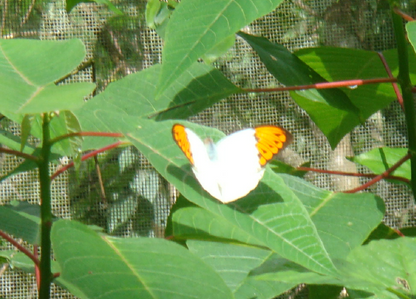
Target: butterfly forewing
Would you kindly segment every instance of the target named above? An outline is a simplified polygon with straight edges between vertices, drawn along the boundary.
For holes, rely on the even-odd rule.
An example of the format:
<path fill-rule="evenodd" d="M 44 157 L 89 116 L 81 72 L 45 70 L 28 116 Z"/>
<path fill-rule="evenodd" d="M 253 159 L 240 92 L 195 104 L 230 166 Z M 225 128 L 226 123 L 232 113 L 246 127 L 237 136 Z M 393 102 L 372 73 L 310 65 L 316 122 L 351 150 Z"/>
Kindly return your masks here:
<path fill-rule="evenodd" d="M 192 155 L 191 148 L 189 141 L 187 136 L 186 129 L 183 125 L 177 124 L 175 124 L 172 128 L 172 132 L 173 138 L 179 147 L 192 164 L 194 164 L 194 160 Z"/>
<path fill-rule="evenodd" d="M 289 144 L 293 140 L 292 136 L 289 132 L 282 128 L 275 126 L 260 126 L 255 128 L 255 136 L 257 139 L 257 147 L 259 154 L 259 162 L 262 167 L 275 156 L 278 152 Z"/>

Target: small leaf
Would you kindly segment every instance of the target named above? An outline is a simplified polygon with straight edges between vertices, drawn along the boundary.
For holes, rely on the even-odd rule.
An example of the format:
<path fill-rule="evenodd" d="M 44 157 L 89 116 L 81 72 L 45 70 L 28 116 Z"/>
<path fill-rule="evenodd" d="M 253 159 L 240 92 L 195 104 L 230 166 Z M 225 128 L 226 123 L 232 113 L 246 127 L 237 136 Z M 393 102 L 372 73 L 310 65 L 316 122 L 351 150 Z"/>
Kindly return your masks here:
<path fill-rule="evenodd" d="M 26 202 L 13 202 L 9 205 L 0 205 L 0 228 L 1 230 L 18 238 L 21 238 L 28 242 L 32 244 L 40 244 L 40 209 L 39 205 L 32 205 Z"/>
<path fill-rule="evenodd" d="M 66 9 L 67 13 L 71 12 L 71 11 L 74 7 L 80 3 L 97 2 L 95 3 L 101 4 L 105 4 L 110 10 L 119 15 L 122 15 L 123 13 L 123 12 L 116 8 L 110 1 L 111 0 L 66 0 Z"/>
<path fill-rule="evenodd" d="M 23 119 L 21 127 L 21 143 L 20 150 L 22 153 L 26 145 L 26 143 L 31 131 L 32 123 L 34 119 L 33 115 L 26 114 Z"/>
<path fill-rule="evenodd" d="M 410 42 L 413 47 L 413 48 L 416 53 L 416 21 L 410 21 L 412 22 L 407 22 L 406 25 L 407 36 Z"/>
<path fill-rule="evenodd" d="M 377 148 L 373 149 L 368 152 L 349 158 L 352 161 L 367 167 L 375 174 L 380 174 L 386 171 L 396 163 L 408 153 L 408 149 L 404 148 L 394 148 L 384 147 L 382 148 Z M 411 169 L 410 160 L 408 160 L 392 173 L 392 175 L 399 176 L 404 178 L 411 179 Z"/>

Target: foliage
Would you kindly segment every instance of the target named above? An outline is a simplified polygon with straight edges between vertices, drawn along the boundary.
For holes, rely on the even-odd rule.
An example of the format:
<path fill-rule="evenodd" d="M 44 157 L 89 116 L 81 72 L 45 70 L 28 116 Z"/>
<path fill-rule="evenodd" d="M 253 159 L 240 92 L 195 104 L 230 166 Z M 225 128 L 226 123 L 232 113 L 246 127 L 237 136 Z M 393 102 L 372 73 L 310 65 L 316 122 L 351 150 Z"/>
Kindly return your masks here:
<path fill-rule="evenodd" d="M 0 259 L 27 271 L 40 270 L 40 298 L 48 298 L 52 273 L 59 273 L 53 281 L 81 298 L 273 298 L 303 282 L 311 286 L 311 298 L 339 292 L 340 287 L 346 287 L 351 298 L 410 298 L 415 295 L 415 240 L 410 237 L 398 238 L 394 231 L 381 224 L 385 211 L 383 200 L 371 193 L 338 193 L 321 189 L 296 176 L 275 172 L 268 166 L 259 187 L 244 198 L 226 205 L 210 197 L 198 184 L 188 164 L 171 138 L 171 126 L 180 121 L 200 135 L 218 139 L 224 135 L 217 130 L 190 123 L 184 120 L 232 94 L 250 92 L 231 83 L 218 69 L 197 61 L 201 56 L 210 61 L 227 50 L 239 29 L 273 10 L 281 1 L 225 1 L 184 0 L 169 7 L 150 1 L 147 24 L 162 26 L 165 40 L 163 63 L 127 76 L 111 84 L 101 93 L 84 103 L 83 98 L 92 92 L 95 85 L 88 83 L 55 84 L 78 66 L 85 56 L 85 48 L 79 40 L 61 41 L 1 40 L 0 113 L 23 126 L 21 137 L 4 132 L 0 137 L 0 142 L 8 147 L 0 151 L 26 159 L 22 164 L 1 179 L 38 167 L 41 192 L 40 205 L 16 203 L 0 206 L 0 235 L 24 253 L 17 255 L 2 251 Z M 167 181 L 175 186 L 180 194 L 170 214 L 166 234 L 172 241 L 142 237 L 126 239 L 114 237 L 75 221 L 56 219 L 51 213 L 51 201 L 49 163 L 63 156 L 79 156 L 80 152 L 99 149 L 103 151 L 123 144 L 134 145 Z M 339 89 L 321 89 L 320 83 L 350 79 L 364 80 L 385 77 L 384 67 L 375 53 L 361 50 L 330 48 L 305 49 L 294 54 L 266 39 L 239 32 L 239 36 L 248 42 L 274 77 L 285 85 L 309 85 L 291 91 L 292 97 L 310 116 L 334 148 L 345 135 L 375 112 L 385 107 L 398 96 L 390 85 L 366 84 L 354 89 L 344 87 L 364 83 L 348 81 Z M 415 77 L 414 52 L 408 62 L 403 29 L 391 7 L 400 52 L 388 51 L 383 53 L 402 87 L 405 112 L 409 127 L 409 149 L 414 154 L 416 143 L 413 100 L 408 94 Z M 399 167 L 397 160 L 406 156 L 407 150 L 384 148 L 352 159 L 387 178 L 393 168 L 398 168 L 394 175 L 406 179 L 414 193 L 416 166 L 413 154 L 410 162 Z M 128 201 L 134 190 L 110 178 L 102 184 L 110 193 L 120 196 L 109 199 L 113 205 Z M 136 170 L 132 165 L 118 165 L 113 169 L 114 176 L 134 177 Z M 10 235 L 42 248 L 41 260 L 14 240 Z M 416 28 L 409 22 L 406 31 L 413 46 Z M 79 174 L 81 183 L 91 174 L 81 167 Z M 108 224 L 107 231 L 112 233 L 120 223 L 114 221 Z M 56 259 L 52 262 L 49 255 L 51 245 Z M 87 201 L 85 195 L 75 190 L 77 196 Z M 133 218 L 135 206 L 125 218 Z"/>

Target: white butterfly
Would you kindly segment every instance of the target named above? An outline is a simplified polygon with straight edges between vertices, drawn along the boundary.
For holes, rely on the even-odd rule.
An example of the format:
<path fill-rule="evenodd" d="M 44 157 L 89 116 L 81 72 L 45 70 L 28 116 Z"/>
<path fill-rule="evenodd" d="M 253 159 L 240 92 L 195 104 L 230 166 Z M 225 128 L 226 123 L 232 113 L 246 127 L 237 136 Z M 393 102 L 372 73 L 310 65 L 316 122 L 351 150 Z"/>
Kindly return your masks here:
<path fill-rule="evenodd" d="M 241 130 L 223 138 L 216 144 L 209 138 L 203 141 L 191 130 L 179 124 L 175 124 L 172 129 L 173 138 L 189 160 L 192 165 L 192 169 L 198 181 L 205 190 L 214 197 L 224 203 L 228 203 L 236 200 L 246 195 L 257 186 L 264 173 L 265 166 L 278 152 L 292 141 L 292 135 L 284 129 L 276 126 L 262 126 Z"/>

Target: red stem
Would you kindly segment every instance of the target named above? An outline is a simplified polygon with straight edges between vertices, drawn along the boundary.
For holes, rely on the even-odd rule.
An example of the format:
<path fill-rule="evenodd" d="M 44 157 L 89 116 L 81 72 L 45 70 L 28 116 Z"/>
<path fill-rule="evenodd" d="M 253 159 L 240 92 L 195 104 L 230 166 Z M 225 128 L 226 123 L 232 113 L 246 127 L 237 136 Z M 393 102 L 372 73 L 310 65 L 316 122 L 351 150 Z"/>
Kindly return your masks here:
<path fill-rule="evenodd" d="M 1 152 L 17 156 L 27 159 L 32 160 L 36 162 L 37 160 L 38 159 L 34 156 L 27 154 L 24 153 L 19 151 L 9 149 L 2 147 L 0 147 L 0 152 Z"/>
<path fill-rule="evenodd" d="M 117 147 L 122 144 L 126 143 L 127 142 L 119 141 L 117 142 L 97 150 L 91 152 L 82 156 L 81 161 L 83 161 L 96 155 L 103 152 Z M 65 171 L 74 166 L 74 162 L 70 162 L 70 163 L 60 168 L 51 176 L 51 180 L 55 179 L 56 177 Z"/>
<path fill-rule="evenodd" d="M 392 82 L 392 85 L 398 101 L 404 111 L 403 98 L 400 92 L 397 82 Z M 377 53 L 384 66 L 389 78 L 394 78 L 394 77 L 389 67 L 385 58 L 382 53 L 379 52 Z"/>
<path fill-rule="evenodd" d="M 120 133 L 116 133 L 98 132 L 73 132 L 75 133 L 71 133 L 63 135 L 62 135 L 51 140 L 51 142 L 52 144 L 67 138 L 69 138 L 77 136 L 84 136 L 103 137 L 124 137 L 124 135 Z"/>
<path fill-rule="evenodd" d="M 18 249 L 26 255 L 34 262 L 37 267 L 39 266 L 40 262 L 35 255 L 26 248 L 20 244 L 9 235 L 6 233 L 0 230 L 0 236 L 9 242 Z"/>
<path fill-rule="evenodd" d="M 368 182 L 364 184 L 359 187 L 349 190 L 343 191 L 345 193 L 355 193 L 359 191 L 361 191 L 367 188 L 381 180 L 389 177 L 389 174 L 396 170 L 399 167 L 406 161 L 410 159 L 411 155 L 409 152 L 407 155 L 403 157 L 390 168 L 384 172 L 382 174 L 378 175 Z"/>
<path fill-rule="evenodd" d="M 409 21 L 414 21 L 414 19 L 410 16 L 405 13 L 396 7 L 392 9 L 397 15 L 401 16 L 404 20 Z"/>
<path fill-rule="evenodd" d="M 325 170 L 313 168 L 305 167 L 298 167 L 295 169 L 302 171 L 310 171 L 319 173 L 323 173 L 337 175 L 352 176 L 361 177 L 374 178 L 378 176 L 379 175 L 373 174 L 366 174 L 356 173 L 337 171 Z M 386 179 L 390 179 L 397 180 L 410 184 L 409 180 L 405 178 L 397 176 L 387 176 Z"/>
<path fill-rule="evenodd" d="M 368 84 L 385 83 L 397 82 L 397 78 L 378 78 L 376 79 L 361 79 L 347 80 L 331 82 L 326 82 L 307 85 L 296 86 L 282 87 L 277 88 L 255 89 L 242 89 L 246 92 L 267 92 L 286 91 L 295 90 L 318 89 L 325 89 L 343 87 L 356 86 Z"/>

